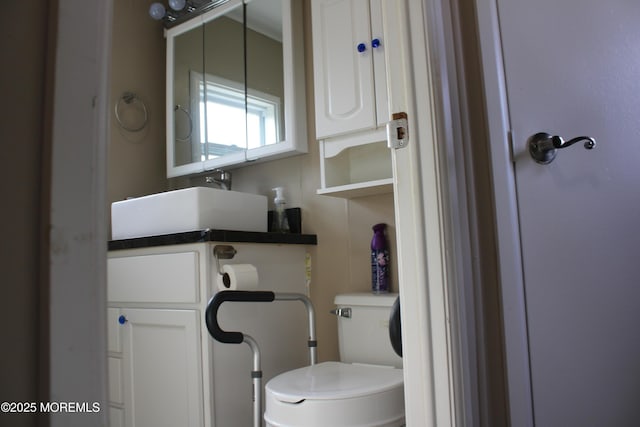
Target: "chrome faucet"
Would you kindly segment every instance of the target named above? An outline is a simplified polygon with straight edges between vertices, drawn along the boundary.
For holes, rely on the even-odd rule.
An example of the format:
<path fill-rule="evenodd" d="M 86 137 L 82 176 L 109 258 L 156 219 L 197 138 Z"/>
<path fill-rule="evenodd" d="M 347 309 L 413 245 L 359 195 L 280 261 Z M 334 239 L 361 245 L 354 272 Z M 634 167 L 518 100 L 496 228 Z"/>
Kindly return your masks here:
<path fill-rule="evenodd" d="M 215 169 L 213 172 L 213 176 L 205 176 L 205 182 L 210 184 L 213 183 L 218 185 L 221 189 L 226 190 L 231 190 L 232 178 L 230 171 L 225 171 L 221 169 Z"/>

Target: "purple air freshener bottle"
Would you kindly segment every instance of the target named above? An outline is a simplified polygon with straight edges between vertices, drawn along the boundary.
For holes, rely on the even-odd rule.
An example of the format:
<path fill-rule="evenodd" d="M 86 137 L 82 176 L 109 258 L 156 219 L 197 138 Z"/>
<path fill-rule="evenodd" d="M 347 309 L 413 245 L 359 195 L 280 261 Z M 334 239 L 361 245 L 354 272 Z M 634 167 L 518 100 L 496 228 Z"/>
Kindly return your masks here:
<path fill-rule="evenodd" d="M 389 255 L 388 246 L 385 233 L 386 224 L 383 223 L 372 226 L 374 232 L 371 244 L 371 257 L 372 279 L 372 292 L 376 294 L 385 293 L 389 293 Z"/>

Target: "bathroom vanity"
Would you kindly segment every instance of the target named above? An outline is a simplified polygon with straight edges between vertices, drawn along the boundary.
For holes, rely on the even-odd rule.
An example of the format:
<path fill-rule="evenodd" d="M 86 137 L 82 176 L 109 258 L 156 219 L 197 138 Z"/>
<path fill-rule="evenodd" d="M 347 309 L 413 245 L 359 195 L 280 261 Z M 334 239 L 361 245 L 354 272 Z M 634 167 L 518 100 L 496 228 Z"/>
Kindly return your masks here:
<path fill-rule="evenodd" d="M 252 405 L 251 371 L 252 365 L 251 350 L 244 344 L 234 345 L 215 342 L 208 333 L 204 320 L 205 305 L 218 289 L 217 278 L 219 269 L 226 264 L 252 264 L 257 268 L 259 279 L 258 289 L 307 294 L 308 278 L 308 247 L 316 244 L 316 236 L 308 235 L 209 230 L 111 241 L 109 245 L 108 268 L 108 338 L 109 408 L 112 427 L 128 426 L 241 427 L 251 425 Z M 227 330 L 247 333 L 256 339 L 262 352 L 262 366 L 265 382 L 277 374 L 308 364 L 306 311 L 303 305 L 292 302 L 267 303 L 227 303 L 219 309 L 220 326 Z M 236 252 L 232 259 L 216 259 L 213 248 L 221 245 L 231 245 Z"/>

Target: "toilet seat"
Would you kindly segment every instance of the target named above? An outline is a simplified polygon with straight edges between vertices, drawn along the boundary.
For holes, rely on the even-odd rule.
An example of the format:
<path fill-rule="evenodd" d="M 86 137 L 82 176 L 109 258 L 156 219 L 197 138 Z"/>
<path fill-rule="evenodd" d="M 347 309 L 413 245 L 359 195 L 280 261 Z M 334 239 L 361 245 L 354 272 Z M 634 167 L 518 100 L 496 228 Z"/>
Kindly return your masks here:
<path fill-rule="evenodd" d="M 283 373 L 269 381 L 266 386 L 266 405 L 265 420 L 268 426 L 334 426 L 400 426 L 404 424 L 404 408 L 403 373 L 401 369 L 371 365 L 353 364 L 337 362 L 326 362 Z"/>
<path fill-rule="evenodd" d="M 335 362 L 325 362 L 284 373 L 272 379 L 267 386 L 267 390 L 274 394 L 280 401 L 292 403 L 307 399 L 322 400 L 329 400 L 359 397 L 402 387 L 403 383 L 402 370 L 374 365 L 354 364 Z"/>

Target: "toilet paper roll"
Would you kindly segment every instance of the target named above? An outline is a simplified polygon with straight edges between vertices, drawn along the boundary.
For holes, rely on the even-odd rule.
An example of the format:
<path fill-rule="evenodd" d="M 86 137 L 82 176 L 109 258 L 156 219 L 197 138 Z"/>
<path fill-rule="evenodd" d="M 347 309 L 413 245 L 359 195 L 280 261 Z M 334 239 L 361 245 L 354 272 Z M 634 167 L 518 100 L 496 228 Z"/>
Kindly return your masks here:
<path fill-rule="evenodd" d="M 219 290 L 255 290 L 258 286 L 258 273 L 256 267 L 250 264 L 227 264 L 222 266 L 220 273 L 217 277 L 217 285 Z"/>

